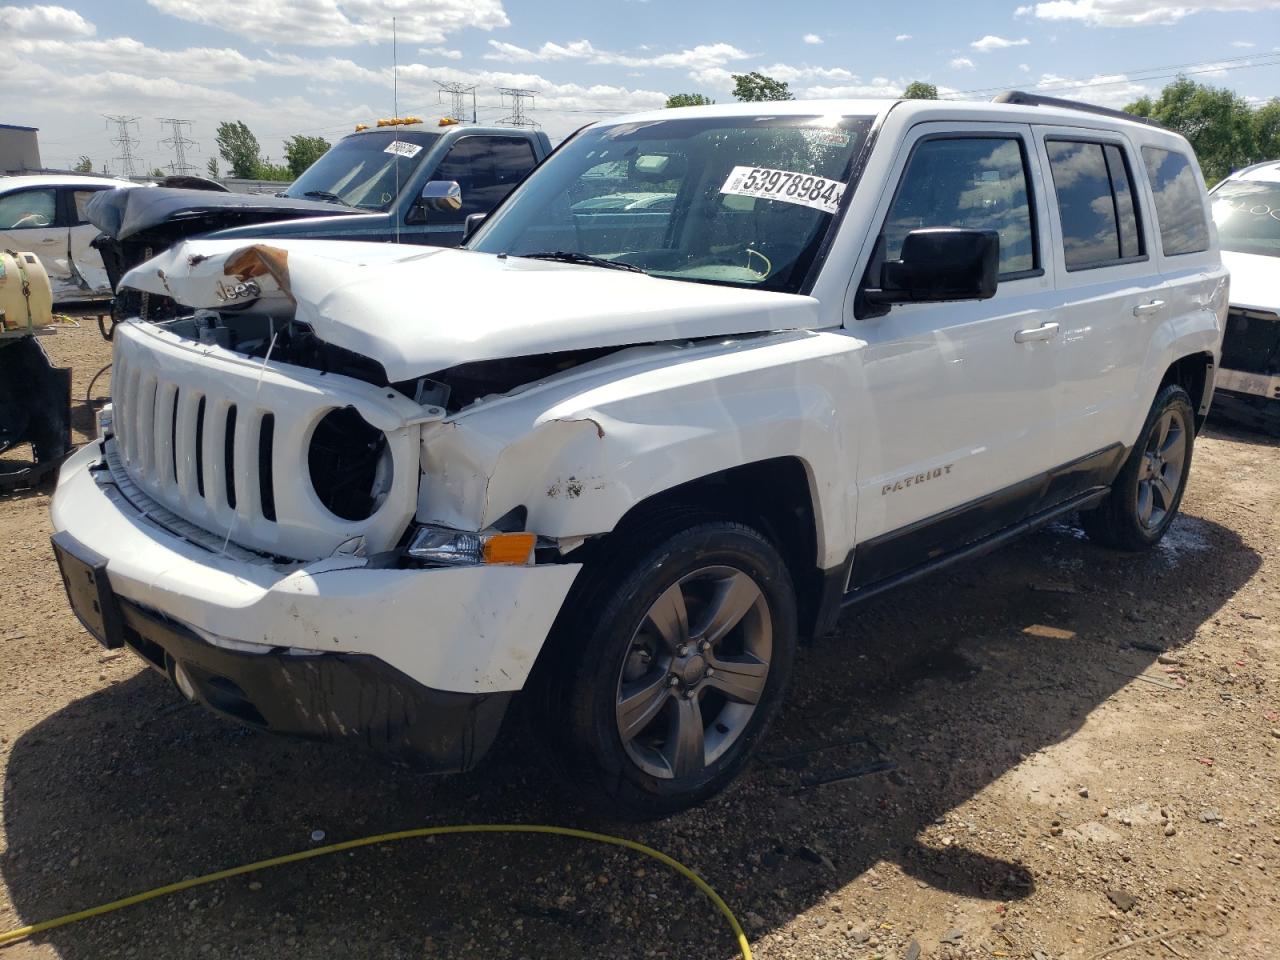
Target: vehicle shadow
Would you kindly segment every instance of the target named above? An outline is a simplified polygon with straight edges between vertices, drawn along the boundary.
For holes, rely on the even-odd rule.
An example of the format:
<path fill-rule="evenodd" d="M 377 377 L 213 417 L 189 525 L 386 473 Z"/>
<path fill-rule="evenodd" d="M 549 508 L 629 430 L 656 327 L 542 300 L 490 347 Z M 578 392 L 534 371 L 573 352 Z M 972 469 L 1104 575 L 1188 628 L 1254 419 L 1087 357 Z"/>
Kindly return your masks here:
<path fill-rule="evenodd" d="M 1015 769 L 1023 757 L 1069 738 L 1095 708 L 1155 663 L 1158 650 L 1180 647 L 1255 572 L 1261 561 L 1230 529 L 1185 515 L 1158 549 L 1141 557 L 1105 552 L 1087 543 L 1073 526 L 1059 524 L 984 560 L 846 612 L 835 635 L 807 646 L 797 663 L 788 703 L 753 765 L 727 794 L 698 809 L 662 822 L 623 825 L 588 813 L 545 775 L 515 719 L 496 754 L 472 774 L 439 779 L 329 745 L 298 742 L 233 727 L 188 706 L 152 672 L 135 675 L 60 709 L 12 743 L 7 762 L 2 872 L 21 923 L 38 921 L 186 877 L 313 846 L 312 831 L 323 830 L 325 843 L 423 825 L 496 822 L 554 823 L 621 834 L 661 849 L 694 868 L 725 897 L 755 936 L 766 935 L 851 884 L 871 897 L 894 871 L 921 885 L 997 903 L 1027 897 L 1037 884 L 1030 869 L 1002 855 L 999 831 L 1047 833 L 1055 807 L 1028 803 L 1013 821 L 980 830 L 950 812 Z M 43 934 L 60 957 L 493 957 L 568 960 L 602 957 L 730 957 L 736 954 L 726 924 L 686 881 L 629 852 L 552 837 L 459 837 L 367 849 L 242 877 Z M 881 916 L 831 916 L 866 928 Z M 1179 697 L 1169 681 L 1151 696 Z"/>

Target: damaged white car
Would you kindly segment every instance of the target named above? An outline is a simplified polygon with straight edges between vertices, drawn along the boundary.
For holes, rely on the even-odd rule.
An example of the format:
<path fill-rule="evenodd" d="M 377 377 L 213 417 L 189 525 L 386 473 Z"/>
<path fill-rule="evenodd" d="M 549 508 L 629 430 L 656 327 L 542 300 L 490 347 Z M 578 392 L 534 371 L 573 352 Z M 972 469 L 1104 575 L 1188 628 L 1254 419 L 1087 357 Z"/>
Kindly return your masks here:
<path fill-rule="evenodd" d="M 828 631 L 841 608 L 1081 509 L 1092 537 L 1129 550 L 1153 546 L 1177 513 L 1196 431 L 1207 410 L 1228 296 L 1201 178 L 1182 137 L 1111 114 L 1021 95 L 1001 104 L 851 101 L 745 104 L 657 112 L 585 128 L 535 171 L 459 250 L 321 241 L 190 240 L 131 271 L 123 285 L 175 306 L 177 319 L 117 325 L 112 398 L 100 435 L 64 466 L 53 502 L 54 544 L 74 610 L 102 643 L 128 646 L 217 713 L 281 732 L 353 741 L 458 771 L 484 755 L 518 691 L 569 782 L 616 814 L 661 815 L 707 799 L 741 769 L 783 697 L 798 637 Z M 1156 201 L 1143 152 L 1170 154 L 1187 167 L 1191 189 Z M 664 197 L 663 203 L 586 202 L 616 196 Z M 1168 237 L 1181 229 L 1196 235 L 1172 254 Z"/>

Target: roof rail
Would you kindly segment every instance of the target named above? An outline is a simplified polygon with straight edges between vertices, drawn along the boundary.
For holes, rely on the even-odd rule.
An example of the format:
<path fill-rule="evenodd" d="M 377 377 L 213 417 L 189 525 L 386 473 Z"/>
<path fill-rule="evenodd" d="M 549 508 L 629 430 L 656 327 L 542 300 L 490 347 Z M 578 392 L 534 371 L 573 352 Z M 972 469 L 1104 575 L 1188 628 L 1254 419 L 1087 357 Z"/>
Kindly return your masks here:
<path fill-rule="evenodd" d="M 1043 106 L 1067 109 L 1136 122 L 1154 126 L 1160 126 L 1154 120 L 1122 111 L 1077 101 L 1040 95 L 1022 91 L 1010 90 L 993 97 L 992 102 L 1028 106 Z"/>

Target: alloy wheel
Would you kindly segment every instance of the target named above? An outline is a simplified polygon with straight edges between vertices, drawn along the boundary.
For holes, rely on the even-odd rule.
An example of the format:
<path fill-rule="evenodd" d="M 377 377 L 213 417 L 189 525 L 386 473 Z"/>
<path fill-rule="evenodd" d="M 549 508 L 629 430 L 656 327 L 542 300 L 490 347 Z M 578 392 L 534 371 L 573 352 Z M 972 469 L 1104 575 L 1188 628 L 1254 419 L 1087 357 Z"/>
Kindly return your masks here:
<path fill-rule="evenodd" d="M 1175 410 L 1167 409 L 1162 414 L 1150 434 L 1138 473 L 1137 509 L 1139 520 L 1146 530 L 1157 530 L 1174 508 L 1183 477 L 1183 468 L 1186 457 L 1185 426 Z"/>

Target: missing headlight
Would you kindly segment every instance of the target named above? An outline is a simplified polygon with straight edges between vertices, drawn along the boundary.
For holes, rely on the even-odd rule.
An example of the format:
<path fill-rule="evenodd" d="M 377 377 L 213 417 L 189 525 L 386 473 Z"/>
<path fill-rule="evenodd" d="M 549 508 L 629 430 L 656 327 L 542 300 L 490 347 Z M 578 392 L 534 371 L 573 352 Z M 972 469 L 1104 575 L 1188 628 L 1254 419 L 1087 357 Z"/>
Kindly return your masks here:
<path fill-rule="evenodd" d="M 386 435 L 370 424 L 352 407 L 330 410 L 316 425 L 308 452 L 308 467 L 312 486 L 321 502 L 330 512 L 344 520 L 357 521 L 367 519 L 380 507 L 391 487 L 393 475 L 393 463 Z"/>

